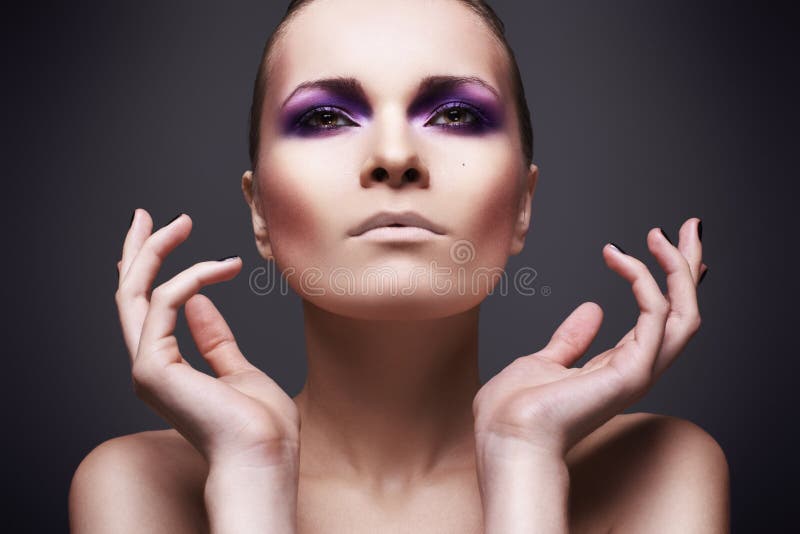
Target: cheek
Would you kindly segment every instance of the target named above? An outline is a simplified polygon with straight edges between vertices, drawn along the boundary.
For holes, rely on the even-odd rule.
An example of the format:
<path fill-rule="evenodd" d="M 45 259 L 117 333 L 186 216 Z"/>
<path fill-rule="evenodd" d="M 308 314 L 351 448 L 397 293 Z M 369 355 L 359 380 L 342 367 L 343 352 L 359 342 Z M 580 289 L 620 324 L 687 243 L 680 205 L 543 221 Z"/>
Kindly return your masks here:
<path fill-rule="evenodd" d="M 460 173 L 462 177 L 458 205 L 463 207 L 460 228 L 463 234 L 461 238 L 469 240 L 474 245 L 477 263 L 486 266 L 495 266 L 504 265 L 510 253 L 510 244 L 516 218 L 516 211 L 519 199 L 519 172 L 512 154 L 506 154 L 505 150 L 484 153 L 467 162 Z"/>
<path fill-rule="evenodd" d="M 298 187 L 298 181 L 302 179 L 298 174 L 298 168 L 290 169 L 273 159 L 262 167 L 267 170 L 259 172 L 259 193 L 269 234 L 269 239 L 273 254 L 279 266 L 283 267 L 295 264 L 295 259 L 316 248 L 315 244 L 321 239 L 319 224 L 315 216 L 318 210 L 313 197 L 304 193 L 303 187 Z"/>
<path fill-rule="evenodd" d="M 277 264 L 282 268 L 293 266 L 300 272 L 309 267 L 324 268 L 336 255 L 346 228 L 347 215 L 350 211 L 358 181 L 348 164 L 351 160 L 341 157 L 343 148 L 334 143 L 318 148 L 310 156 L 308 145 L 301 143 L 286 143 L 277 142 L 269 144 L 273 149 L 263 153 L 259 173 L 260 197 L 269 233 L 270 244 Z"/>

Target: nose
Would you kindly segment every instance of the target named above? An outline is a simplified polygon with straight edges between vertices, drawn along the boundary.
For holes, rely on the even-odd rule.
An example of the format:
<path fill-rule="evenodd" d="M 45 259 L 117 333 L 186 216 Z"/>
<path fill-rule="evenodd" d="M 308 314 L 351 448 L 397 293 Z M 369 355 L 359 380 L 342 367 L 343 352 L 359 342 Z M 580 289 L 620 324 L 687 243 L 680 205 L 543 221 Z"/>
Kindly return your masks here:
<path fill-rule="evenodd" d="M 429 187 L 429 174 L 427 168 L 422 162 L 411 138 L 411 133 L 404 117 L 399 117 L 395 120 L 388 117 L 382 120 L 376 119 L 374 123 L 375 137 L 373 148 L 369 158 L 365 161 L 360 177 L 361 187 L 371 187 L 379 183 L 385 183 L 394 188 L 405 187 L 414 187 L 425 188 Z"/>

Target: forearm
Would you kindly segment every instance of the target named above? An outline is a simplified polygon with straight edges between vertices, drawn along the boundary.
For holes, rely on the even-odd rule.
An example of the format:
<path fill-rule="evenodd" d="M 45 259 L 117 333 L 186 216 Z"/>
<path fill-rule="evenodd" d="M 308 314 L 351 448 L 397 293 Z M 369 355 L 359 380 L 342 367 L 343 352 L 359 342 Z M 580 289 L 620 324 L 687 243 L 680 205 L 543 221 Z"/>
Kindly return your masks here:
<path fill-rule="evenodd" d="M 527 533 L 564 534 L 569 533 L 568 499 L 569 495 L 569 474 L 565 460 L 559 455 L 536 452 L 532 448 L 518 442 L 504 441 L 478 446 L 478 475 L 484 515 L 484 533 L 489 534 L 520 534 Z"/>
<path fill-rule="evenodd" d="M 210 468 L 206 483 L 204 495 L 210 530 L 211 534 L 246 534 L 267 532 L 285 534 L 294 534 L 296 530 L 296 523 L 298 476 L 297 464 L 294 462 L 286 465 L 248 466 L 221 465 Z"/>

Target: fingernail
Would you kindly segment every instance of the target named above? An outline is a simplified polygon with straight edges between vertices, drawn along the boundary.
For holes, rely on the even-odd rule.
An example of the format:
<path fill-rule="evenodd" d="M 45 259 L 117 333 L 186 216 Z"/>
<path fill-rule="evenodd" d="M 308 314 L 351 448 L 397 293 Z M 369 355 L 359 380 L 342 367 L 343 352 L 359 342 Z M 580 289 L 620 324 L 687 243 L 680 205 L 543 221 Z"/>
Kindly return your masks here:
<path fill-rule="evenodd" d="M 182 215 L 183 215 L 183 212 L 180 213 L 171 219 L 168 223 L 168 225 L 175 221 L 176 220 Z"/>
<path fill-rule="evenodd" d="M 234 256 L 230 256 L 218 259 L 217 261 L 221 261 L 219 262 L 232 260 L 240 257 L 237 255 L 232 255 Z"/>
<path fill-rule="evenodd" d="M 136 213 L 136 209 L 134 209 L 130 220 L 129 227 L 131 226 L 134 220 Z"/>
<path fill-rule="evenodd" d="M 700 220 L 697 227 L 698 235 L 699 240 L 702 242 L 702 220 Z"/>
<path fill-rule="evenodd" d="M 662 234 L 665 238 L 670 244 L 674 244 L 664 231 L 663 228 L 659 227 L 659 229 Z"/>
<path fill-rule="evenodd" d="M 701 274 L 697 285 L 699 286 L 702 282 L 708 272 L 709 269 L 707 267 L 706 270 Z"/>
<path fill-rule="evenodd" d="M 622 248 L 613 242 L 609 242 L 612 246 L 622 253 L 625 254 L 626 254 Z"/>

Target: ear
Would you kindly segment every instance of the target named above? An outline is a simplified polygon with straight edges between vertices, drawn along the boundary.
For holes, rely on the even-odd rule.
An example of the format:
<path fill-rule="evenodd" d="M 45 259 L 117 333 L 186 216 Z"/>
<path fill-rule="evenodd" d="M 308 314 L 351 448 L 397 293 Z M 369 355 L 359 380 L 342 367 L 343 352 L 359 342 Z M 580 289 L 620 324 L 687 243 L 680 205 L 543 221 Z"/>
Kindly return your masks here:
<path fill-rule="evenodd" d="M 262 257 L 267 260 L 273 259 L 269 237 L 265 220 L 261 212 L 260 205 L 257 198 L 255 188 L 255 178 L 252 170 L 244 171 L 242 178 L 242 190 L 246 202 L 250 208 L 253 227 L 257 249 Z"/>
<path fill-rule="evenodd" d="M 532 200 L 538 178 L 538 168 L 535 164 L 531 164 L 526 174 L 524 190 L 520 198 L 516 221 L 510 251 L 511 255 L 516 255 L 520 253 L 524 246 L 526 236 L 530 226 L 531 208 Z"/>

